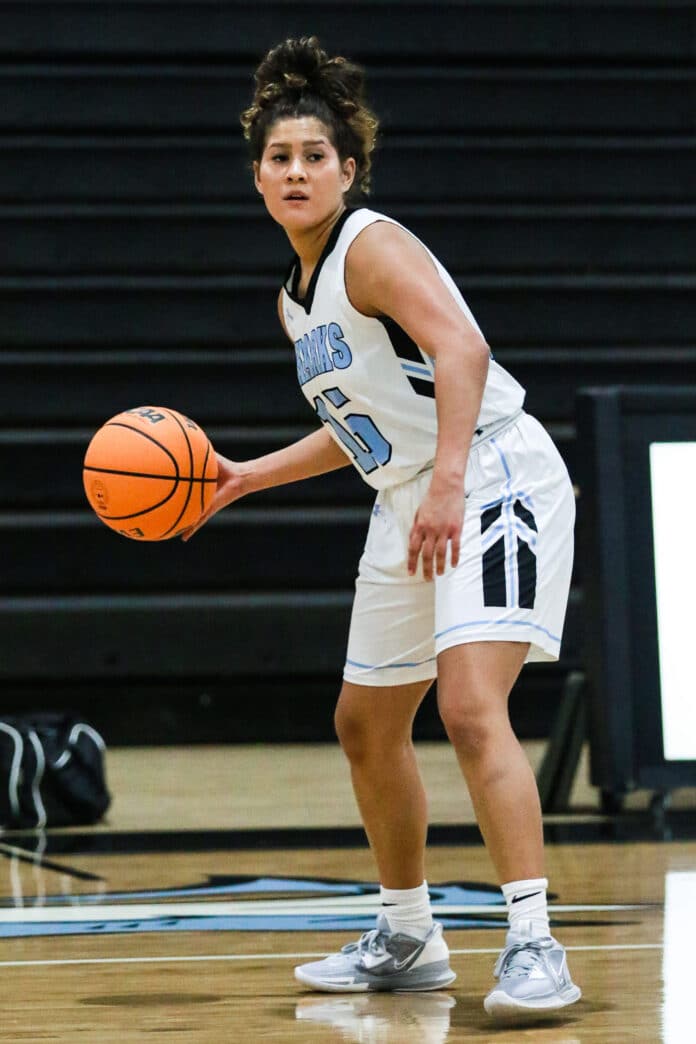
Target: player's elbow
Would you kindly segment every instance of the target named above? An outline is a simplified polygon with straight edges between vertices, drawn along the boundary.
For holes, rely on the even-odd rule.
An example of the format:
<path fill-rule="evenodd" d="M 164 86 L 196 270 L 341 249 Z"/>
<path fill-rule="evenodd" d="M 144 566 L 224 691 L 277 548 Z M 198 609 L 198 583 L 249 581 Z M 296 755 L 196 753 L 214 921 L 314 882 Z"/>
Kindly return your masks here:
<path fill-rule="evenodd" d="M 491 350 L 485 339 L 479 333 L 467 329 L 463 331 L 456 331 L 440 350 L 439 355 L 449 357 L 455 364 L 466 360 L 467 364 L 483 371 L 487 371 L 489 360 L 491 356 Z"/>
<path fill-rule="evenodd" d="M 448 358 L 455 362 L 465 358 L 471 363 L 479 362 L 482 367 L 487 368 L 491 353 L 490 347 L 482 334 L 468 324 L 463 325 L 457 324 L 449 324 L 447 328 L 440 331 L 437 337 L 432 340 L 430 344 L 424 346 L 425 350 L 436 360 L 443 360 Z"/>

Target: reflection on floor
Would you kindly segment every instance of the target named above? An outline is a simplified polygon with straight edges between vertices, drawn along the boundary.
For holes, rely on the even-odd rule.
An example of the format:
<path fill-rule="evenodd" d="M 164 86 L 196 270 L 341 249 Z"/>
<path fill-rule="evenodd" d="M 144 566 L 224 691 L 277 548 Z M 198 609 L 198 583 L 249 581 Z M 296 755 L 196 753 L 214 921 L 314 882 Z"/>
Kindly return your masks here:
<path fill-rule="evenodd" d="M 392 1041 L 402 1044 L 444 1044 L 450 1034 L 452 1009 L 456 1006 L 456 998 L 449 993 L 430 993 L 398 995 L 323 995 L 301 997 L 295 1008 L 295 1017 L 299 1022 L 317 1024 L 337 1030 L 338 1039 L 348 1042 L 361 1041 Z"/>

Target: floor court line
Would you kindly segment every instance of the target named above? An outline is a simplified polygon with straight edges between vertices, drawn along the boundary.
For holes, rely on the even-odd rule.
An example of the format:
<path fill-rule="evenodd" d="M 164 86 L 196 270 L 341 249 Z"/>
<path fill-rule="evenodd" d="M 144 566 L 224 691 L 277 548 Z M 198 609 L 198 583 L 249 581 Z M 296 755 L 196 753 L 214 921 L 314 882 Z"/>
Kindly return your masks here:
<path fill-rule="evenodd" d="M 324 957 L 328 951 L 318 952 L 257 954 L 183 955 L 140 957 L 117 957 L 0 961 L 0 968 L 88 965 L 123 964 L 190 963 L 228 961 L 237 961 L 304 960 Z M 573 946 L 567 946 L 566 951 L 573 952 L 628 951 L 663 950 L 663 943 L 644 943 L 642 944 L 616 944 Z M 450 956 L 486 954 L 498 954 L 502 947 L 486 948 L 451 949 Z"/>

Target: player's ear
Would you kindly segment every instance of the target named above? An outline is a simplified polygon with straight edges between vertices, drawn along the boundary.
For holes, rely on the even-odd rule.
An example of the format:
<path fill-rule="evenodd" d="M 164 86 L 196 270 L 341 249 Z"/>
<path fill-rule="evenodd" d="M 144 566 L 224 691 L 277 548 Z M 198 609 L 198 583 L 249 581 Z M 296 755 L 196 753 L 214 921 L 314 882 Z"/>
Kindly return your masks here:
<path fill-rule="evenodd" d="M 263 190 L 260 183 L 259 176 L 260 165 L 258 161 L 253 161 L 254 184 L 258 192 L 263 195 Z"/>
<path fill-rule="evenodd" d="M 352 157 L 348 157 L 342 165 L 342 190 L 345 194 L 349 191 L 354 181 L 357 167 L 355 159 Z"/>

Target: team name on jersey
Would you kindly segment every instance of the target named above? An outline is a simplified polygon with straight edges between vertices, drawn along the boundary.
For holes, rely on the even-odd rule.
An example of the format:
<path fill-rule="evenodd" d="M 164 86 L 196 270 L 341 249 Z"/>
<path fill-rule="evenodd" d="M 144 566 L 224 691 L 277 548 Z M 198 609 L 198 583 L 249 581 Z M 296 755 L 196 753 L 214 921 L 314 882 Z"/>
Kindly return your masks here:
<path fill-rule="evenodd" d="M 337 369 L 346 369 L 352 363 L 352 352 L 344 337 L 342 327 L 336 322 L 319 325 L 294 342 L 298 380 L 301 385 L 321 374 Z"/>

